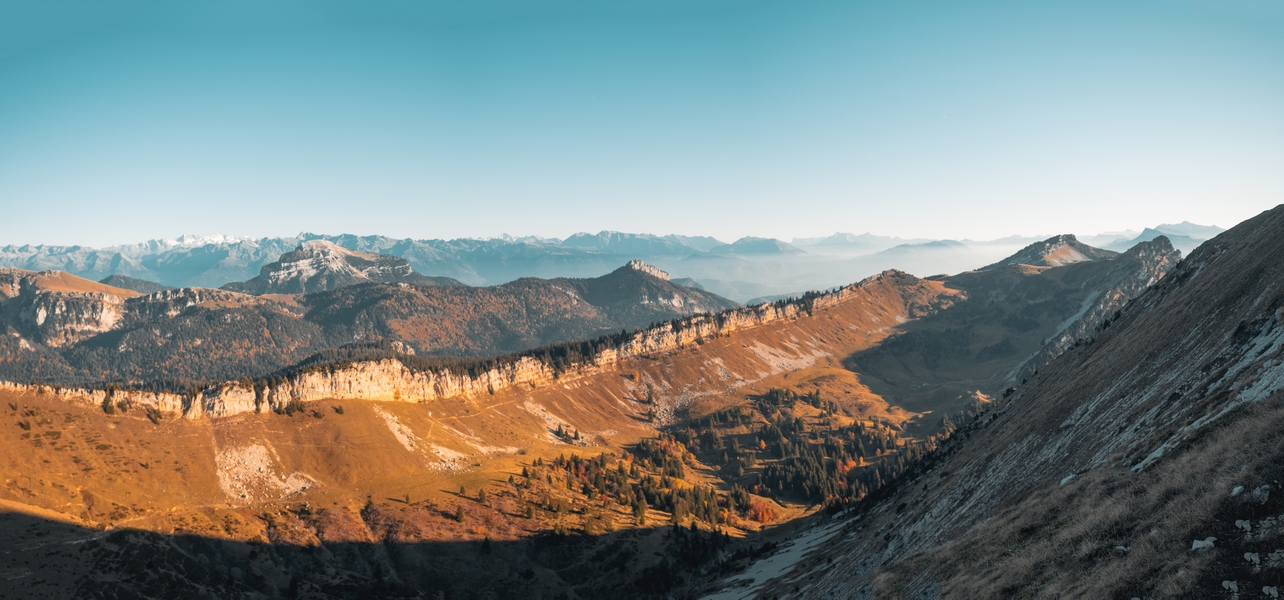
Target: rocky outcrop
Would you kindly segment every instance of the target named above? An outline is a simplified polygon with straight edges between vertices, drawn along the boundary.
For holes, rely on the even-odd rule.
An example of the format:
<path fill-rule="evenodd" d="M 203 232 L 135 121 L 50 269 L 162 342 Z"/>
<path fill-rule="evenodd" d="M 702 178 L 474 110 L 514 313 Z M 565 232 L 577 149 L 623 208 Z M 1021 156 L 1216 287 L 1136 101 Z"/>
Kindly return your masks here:
<path fill-rule="evenodd" d="M 652 276 L 665 281 L 669 281 L 670 277 L 668 273 L 658 268 L 644 262 L 641 260 L 635 259 L 627 262 L 626 267 Z"/>
<path fill-rule="evenodd" d="M 52 347 L 60 347 L 112 329 L 124 316 L 126 298 L 137 294 L 55 272 L 34 272 L 15 269 L 0 269 L 0 322 L 8 323 L 26 337 Z"/>

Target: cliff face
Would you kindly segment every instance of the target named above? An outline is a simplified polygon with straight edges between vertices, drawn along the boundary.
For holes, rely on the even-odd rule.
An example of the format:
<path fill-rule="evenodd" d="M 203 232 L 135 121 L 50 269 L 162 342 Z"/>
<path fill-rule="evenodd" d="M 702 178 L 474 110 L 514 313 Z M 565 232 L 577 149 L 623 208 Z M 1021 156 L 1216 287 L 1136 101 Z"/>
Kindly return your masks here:
<path fill-rule="evenodd" d="M 123 318 L 125 299 L 138 294 L 55 272 L 32 272 L 13 269 L 0 269 L 0 320 L 9 323 L 18 333 L 47 346 L 60 347 L 112 329 Z"/>
<path fill-rule="evenodd" d="M 668 273 L 658 268 L 637 259 L 629 261 L 626 265 L 627 268 L 642 272 L 664 281 L 669 281 L 670 277 Z"/>
<path fill-rule="evenodd" d="M 524 357 L 471 376 L 444 370 L 436 372 L 414 372 L 396 359 L 357 363 L 344 368 L 311 370 L 264 384 L 223 383 L 186 395 L 119 390 L 111 393 L 112 402 L 123 401 L 182 414 L 190 418 L 227 416 L 254 411 L 280 410 L 292 401 L 309 402 L 324 399 L 363 399 L 377 401 L 429 402 L 449 398 L 491 395 L 514 389 L 536 388 L 554 383 L 565 385 L 618 369 L 621 362 L 703 345 L 705 341 L 732 336 L 736 333 L 797 319 L 812 313 L 828 311 L 852 302 L 868 301 L 870 293 L 878 293 L 880 300 L 863 309 L 876 315 L 889 313 L 887 327 L 940 310 L 953 304 L 957 297 L 939 286 L 900 272 L 891 271 L 799 303 L 741 308 L 712 315 L 702 314 L 637 332 L 617 348 L 604 349 L 591 360 L 560 373 L 536 358 Z M 69 400 L 99 405 L 108 398 L 108 392 L 38 386 L 31 388 L 9 384 L 12 389 L 40 389 Z"/>

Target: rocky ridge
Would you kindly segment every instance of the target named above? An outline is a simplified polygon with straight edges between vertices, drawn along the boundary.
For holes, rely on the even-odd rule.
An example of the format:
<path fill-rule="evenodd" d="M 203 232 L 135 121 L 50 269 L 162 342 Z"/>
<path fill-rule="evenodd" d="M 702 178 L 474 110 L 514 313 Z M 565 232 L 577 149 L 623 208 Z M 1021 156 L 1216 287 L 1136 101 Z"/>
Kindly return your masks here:
<path fill-rule="evenodd" d="M 669 281 L 670 277 L 668 273 L 658 268 L 648 264 L 639 259 L 635 259 L 628 262 L 626 266 L 634 270 L 645 273 L 652 276 L 665 281 Z"/>
<path fill-rule="evenodd" d="M 414 371 L 395 358 L 334 369 L 306 369 L 292 375 L 258 382 L 226 382 L 187 395 L 127 390 L 96 390 L 6 383 L 10 390 L 47 392 L 69 401 L 100 405 L 107 400 L 128 402 L 194 418 L 205 416 L 223 417 L 252 411 L 279 410 L 293 401 L 308 402 L 323 399 L 363 399 L 375 401 L 427 402 L 447 398 L 494 393 L 517 386 L 546 384 L 556 379 L 562 383 L 600 373 L 627 358 L 649 355 L 701 344 L 704 340 L 729 335 L 735 332 L 795 318 L 806 312 L 824 310 L 849 300 L 863 288 L 878 285 L 899 289 L 908 297 L 924 285 L 915 277 L 892 270 L 831 292 L 810 296 L 798 302 L 771 304 L 729 310 L 716 314 L 700 314 L 633 333 L 619 347 L 603 349 L 592 358 L 563 373 L 534 357 L 523 356 L 472 376 L 445 369 L 437 371 Z"/>

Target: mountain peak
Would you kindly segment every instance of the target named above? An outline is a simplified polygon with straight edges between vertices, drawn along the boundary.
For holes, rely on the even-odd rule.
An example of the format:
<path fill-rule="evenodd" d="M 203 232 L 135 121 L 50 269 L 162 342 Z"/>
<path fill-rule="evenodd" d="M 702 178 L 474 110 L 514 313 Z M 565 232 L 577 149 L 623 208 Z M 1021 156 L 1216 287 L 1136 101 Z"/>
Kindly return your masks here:
<path fill-rule="evenodd" d="M 414 271 L 406 260 L 396 256 L 351 250 L 327 240 L 305 240 L 294 250 L 281 255 L 277 262 L 263 266 L 259 276 L 245 282 L 227 284 L 223 289 L 255 294 L 282 293 L 312 293 L 364 283 L 402 283 L 458 285 L 457 281 L 447 278 L 427 278 Z"/>
<path fill-rule="evenodd" d="M 639 259 L 635 259 L 628 262 L 625 266 L 626 268 L 645 273 L 662 280 L 669 281 L 670 277 L 668 273 L 656 267 L 646 263 Z"/>
<path fill-rule="evenodd" d="M 1078 241 L 1074 234 L 1062 234 L 1029 245 L 1008 258 L 994 264 L 984 267 L 979 270 L 992 270 L 1011 265 L 1028 265 L 1038 267 L 1053 267 L 1088 261 L 1114 257 L 1118 253 L 1093 247 Z"/>

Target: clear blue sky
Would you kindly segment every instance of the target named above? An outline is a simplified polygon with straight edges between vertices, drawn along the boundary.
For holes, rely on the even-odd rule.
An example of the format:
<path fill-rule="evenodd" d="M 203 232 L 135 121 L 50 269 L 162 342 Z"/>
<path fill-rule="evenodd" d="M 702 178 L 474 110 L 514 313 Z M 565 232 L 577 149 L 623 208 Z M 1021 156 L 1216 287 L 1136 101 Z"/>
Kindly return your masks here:
<path fill-rule="evenodd" d="M 184 234 L 286 235 L 304 231 L 448 238 L 506 233 L 554 236 L 603 230 L 789 238 L 848 231 L 922 237 L 981 238 L 1066 231 L 1089 233 L 1184 220 L 1227 226 L 1284 201 L 1284 3 L 1263 1 L 1015 2 L 446 1 L 384 2 L 6 2 L 0 3 L 0 242 L 103 245 Z"/>

